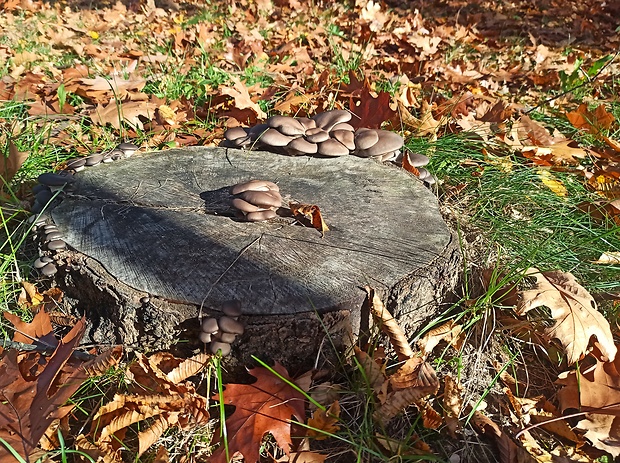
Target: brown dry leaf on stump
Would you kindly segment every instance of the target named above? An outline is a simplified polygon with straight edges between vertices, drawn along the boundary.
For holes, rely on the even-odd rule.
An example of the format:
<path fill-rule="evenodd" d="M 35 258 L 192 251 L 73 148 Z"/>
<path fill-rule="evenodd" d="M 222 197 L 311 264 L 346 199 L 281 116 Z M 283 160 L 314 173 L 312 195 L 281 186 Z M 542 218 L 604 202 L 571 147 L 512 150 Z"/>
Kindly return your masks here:
<path fill-rule="evenodd" d="M 266 433 L 270 433 L 283 451 L 289 456 L 293 445 L 291 433 L 292 417 L 301 422 L 305 422 L 305 399 L 302 394 L 266 368 L 256 367 L 248 372 L 258 380 L 254 383 L 249 385 L 239 384 L 227 384 L 224 393 L 223 402 L 228 405 L 235 405 L 235 412 L 228 417 L 225 424 L 228 438 L 228 446 L 231 458 L 237 453 L 242 454 L 246 462 L 253 462 L 258 461 L 260 444 L 263 437 Z M 225 447 L 221 445 L 210 458 L 210 463 L 226 463 Z M 282 365 L 276 363 L 273 369 L 284 378 L 290 380 L 288 373 Z M 213 399 L 222 400 L 218 393 Z"/>
<path fill-rule="evenodd" d="M 388 336 L 393 347 L 397 355 L 399 360 L 406 360 L 412 357 L 414 354 L 407 338 L 401 327 L 384 305 L 380 298 L 376 295 L 375 290 L 367 286 L 363 289 L 368 293 L 364 304 L 368 304 L 370 311 L 383 332 Z"/>
<path fill-rule="evenodd" d="M 321 232 L 322 237 L 324 237 L 326 231 L 330 231 L 322 216 L 319 206 L 306 204 L 292 203 L 289 203 L 289 207 L 294 217 L 301 223 L 307 226 L 311 226 Z"/>
<path fill-rule="evenodd" d="M 595 336 L 600 344 L 603 355 L 612 362 L 615 357 L 617 350 L 614 344 L 609 324 L 597 309 L 595 301 L 585 288 L 578 284 L 572 274 L 558 271 L 542 272 L 535 268 L 529 268 L 524 275 L 535 276 L 537 282 L 533 289 L 521 292 L 521 299 L 517 307 L 517 314 L 522 315 L 535 308 L 546 305 L 551 311 L 552 318 L 557 322 L 548 331 L 549 336 L 558 338 L 566 350 L 568 363 L 572 365 L 577 361 L 588 351 L 588 347 L 591 337 Z"/>

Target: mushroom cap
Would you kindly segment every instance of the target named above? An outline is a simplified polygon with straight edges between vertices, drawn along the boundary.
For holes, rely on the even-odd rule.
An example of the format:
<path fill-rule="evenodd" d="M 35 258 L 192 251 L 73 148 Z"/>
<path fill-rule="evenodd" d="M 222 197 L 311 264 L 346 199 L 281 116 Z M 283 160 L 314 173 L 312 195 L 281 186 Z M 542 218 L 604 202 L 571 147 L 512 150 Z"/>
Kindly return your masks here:
<path fill-rule="evenodd" d="M 411 165 L 417 168 L 421 167 L 428 164 L 429 160 L 430 159 L 426 156 L 422 154 L 414 152 L 409 152 L 409 151 L 405 153 L 404 152 L 404 156 L 407 156 L 410 166 Z"/>
<path fill-rule="evenodd" d="M 117 147 L 117 149 L 122 150 L 125 155 L 125 156 L 129 157 L 136 152 L 139 148 L 138 146 L 132 143 L 128 142 L 121 142 Z"/>
<path fill-rule="evenodd" d="M 294 118 L 280 115 L 276 115 L 269 118 L 266 122 L 268 126 L 278 130 L 281 133 L 288 136 L 295 136 L 295 137 L 303 135 L 305 133 L 306 129 L 303 124 Z"/>
<path fill-rule="evenodd" d="M 310 129 L 318 127 L 317 126 L 316 121 L 312 119 L 305 117 L 300 117 L 295 119 L 307 130 Z"/>
<path fill-rule="evenodd" d="M 81 158 L 76 158 L 70 159 L 66 161 L 66 167 L 69 169 L 76 169 L 81 167 L 85 165 L 86 161 L 86 157 L 79 157 Z"/>
<path fill-rule="evenodd" d="M 428 183 L 434 183 L 434 179 L 430 172 L 425 168 L 418 168 L 419 174 L 418 178 Z M 431 180 L 429 182 L 429 179 L 433 179 Z"/>
<path fill-rule="evenodd" d="M 47 243 L 47 248 L 54 251 L 57 250 L 62 250 L 66 248 L 66 243 L 63 241 L 59 239 L 55 240 L 53 240 Z"/>
<path fill-rule="evenodd" d="M 375 145 L 379 140 L 379 136 L 376 130 L 364 128 L 359 128 L 355 133 L 354 139 L 356 147 L 356 150 L 366 150 Z"/>
<path fill-rule="evenodd" d="M 257 222 L 269 220 L 278 216 L 275 211 L 271 209 L 267 210 L 260 211 L 254 212 L 250 212 L 245 215 L 245 220 L 251 222 Z"/>
<path fill-rule="evenodd" d="M 150 298 L 149 296 L 145 296 L 141 298 L 140 299 L 140 303 L 143 304 L 148 304 L 150 302 Z"/>
<path fill-rule="evenodd" d="M 240 198 L 249 203 L 262 208 L 277 208 L 281 207 L 282 203 L 282 199 L 278 191 L 273 192 L 269 192 L 248 190 L 243 192 L 239 196 Z"/>
<path fill-rule="evenodd" d="M 207 318 L 202 321 L 201 329 L 202 331 L 207 333 L 211 333 L 211 334 L 216 332 L 219 331 L 218 321 L 214 318 Z"/>
<path fill-rule="evenodd" d="M 364 157 L 372 157 L 379 156 L 399 150 L 403 146 L 404 142 L 403 138 L 396 133 L 382 130 L 377 130 L 378 140 L 373 146 L 360 152 L 359 147 L 356 153 L 357 154 Z M 357 139 L 356 141 L 356 147 L 357 145 Z"/>
<path fill-rule="evenodd" d="M 52 231 L 48 233 L 47 233 L 45 237 L 46 242 L 47 241 L 51 241 L 55 240 L 60 239 L 62 238 L 62 234 L 60 232 L 56 231 Z"/>
<path fill-rule="evenodd" d="M 350 121 L 352 117 L 350 112 L 342 110 L 333 110 L 329 111 L 315 115 L 312 119 L 316 122 L 317 127 L 321 128 L 328 132 L 330 132 L 337 124 Z"/>
<path fill-rule="evenodd" d="M 255 141 L 257 140 L 262 133 L 269 129 L 268 125 L 264 123 L 260 124 L 258 124 L 248 129 L 248 134 L 254 142 Z"/>
<path fill-rule="evenodd" d="M 351 125 L 345 122 L 341 123 L 339 123 L 334 126 L 331 130 L 330 133 L 331 131 L 340 130 L 346 130 L 352 132 L 356 131 L 355 130 L 355 128 Z"/>
<path fill-rule="evenodd" d="M 240 335 L 244 333 L 244 328 L 243 324 L 236 320 L 230 317 L 226 316 L 221 316 L 218 322 L 221 331 L 228 333 Z"/>
<path fill-rule="evenodd" d="M 40 175 L 39 175 L 37 180 L 41 184 L 48 186 L 62 186 L 68 184 L 74 183 L 75 179 L 72 175 L 68 174 L 45 173 Z"/>
<path fill-rule="evenodd" d="M 299 137 L 290 142 L 285 148 L 288 154 L 295 155 L 307 155 L 316 154 L 318 151 L 318 147 L 315 143 L 311 143 L 302 137 Z"/>
<path fill-rule="evenodd" d="M 114 160 L 118 160 L 121 159 L 125 157 L 125 155 L 123 151 L 117 148 L 116 148 L 109 153 L 108 153 L 107 157 L 108 157 Z"/>
<path fill-rule="evenodd" d="M 231 202 L 232 206 L 240 211 L 244 213 L 258 212 L 265 211 L 267 208 L 257 206 L 250 203 L 240 198 L 234 198 Z"/>
<path fill-rule="evenodd" d="M 225 302 L 222 306 L 222 312 L 227 316 L 233 318 L 238 317 L 242 314 L 241 305 L 239 301 L 235 300 Z"/>
<path fill-rule="evenodd" d="M 334 139 L 329 139 L 319 144 L 318 153 L 319 154 L 324 156 L 335 157 L 347 155 L 349 154 L 349 149 L 341 143 Z"/>
<path fill-rule="evenodd" d="M 269 128 L 258 137 L 258 141 L 265 145 L 273 147 L 283 147 L 292 141 L 295 137 L 288 136 L 281 133 L 277 130 L 272 128 Z"/>
<path fill-rule="evenodd" d="M 199 335 L 199 337 L 200 341 L 206 344 L 211 342 L 212 337 L 211 333 L 201 332 Z"/>
<path fill-rule="evenodd" d="M 248 130 L 240 126 L 236 126 L 228 129 L 224 132 L 224 137 L 228 140 L 234 141 L 240 138 L 243 138 L 248 136 Z"/>
<path fill-rule="evenodd" d="M 218 337 L 221 342 L 232 344 L 235 340 L 236 339 L 236 335 L 231 333 L 221 332 Z"/>
<path fill-rule="evenodd" d="M 55 195 L 48 189 L 40 191 L 35 195 L 36 201 L 44 205 L 48 203 L 52 198 Z"/>
<path fill-rule="evenodd" d="M 278 193 L 279 189 L 278 185 L 272 182 L 263 180 L 252 180 L 245 182 L 234 185 L 230 190 L 230 194 L 236 195 L 248 190 L 257 191 L 274 191 Z"/>
<path fill-rule="evenodd" d="M 100 153 L 95 153 L 85 158 L 85 166 L 93 166 L 98 164 L 102 162 L 104 158 L 104 155 Z"/>
<path fill-rule="evenodd" d="M 315 143 L 320 143 L 325 141 L 329 139 L 329 133 L 322 129 L 323 128 L 316 128 L 307 130 L 305 134 L 305 138 L 308 142 Z"/>
<path fill-rule="evenodd" d="M 337 130 L 332 130 L 330 133 L 331 136 L 339 142 L 343 144 L 348 150 L 353 151 L 355 150 L 354 131 L 344 130 L 339 129 Z"/>
<path fill-rule="evenodd" d="M 51 276 L 57 273 L 57 269 L 55 265 L 53 263 L 49 263 L 40 269 L 40 270 L 43 275 L 47 276 Z"/>
<path fill-rule="evenodd" d="M 35 260 L 34 264 L 33 265 L 35 269 L 40 269 L 44 267 L 48 264 L 52 262 L 54 260 L 47 256 L 42 256 Z"/>
<path fill-rule="evenodd" d="M 217 354 L 218 351 L 221 351 L 221 356 L 226 356 L 230 353 L 231 349 L 231 345 L 228 343 L 221 342 L 217 341 L 212 341 L 210 344 L 210 349 L 213 354 Z"/>

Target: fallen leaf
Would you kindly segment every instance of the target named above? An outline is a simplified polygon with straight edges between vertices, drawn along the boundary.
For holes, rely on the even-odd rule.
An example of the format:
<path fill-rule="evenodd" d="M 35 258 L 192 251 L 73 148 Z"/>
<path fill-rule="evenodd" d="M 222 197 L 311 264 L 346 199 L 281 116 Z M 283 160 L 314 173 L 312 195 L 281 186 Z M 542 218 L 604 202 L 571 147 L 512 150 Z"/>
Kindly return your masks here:
<path fill-rule="evenodd" d="M 444 377 L 444 386 L 443 403 L 444 417 L 449 433 L 452 438 L 456 438 L 456 432 L 460 427 L 459 419 L 463 403 L 463 388 L 458 379 L 449 374 Z"/>
<path fill-rule="evenodd" d="M 308 437 L 318 440 L 324 440 L 331 436 L 327 434 L 335 434 L 341 427 L 337 424 L 340 416 L 340 406 L 338 401 L 334 401 L 330 407 L 326 410 L 318 409 L 314 412 L 311 418 L 309 418 L 307 424 L 309 428 L 307 432 Z"/>
<path fill-rule="evenodd" d="M 596 260 L 591 263 L 597 264 L 616 265 L 620 264 L 620 251 L 607 251 L 602 253 L 600 257 Z"/>
<path fill-rule="evenodd" d="M 321 236 L 324 237 L 326 231 L 330 231 L 323 218 L 319 207 L 315 205 L 293 203 L 289 203 L 289 207 L 294 217 L 301 223 L 307 226 L 309 225 L 321 232 Z"/>
<path fill-rule="evenodd" d="M 558 271 L 542 272 L 535 268 L 529 268 L 524 275 L 535 276 L 537 282 L 533 289 L 520 292 L 521 299 L 517 307 L 517 314 L 522 315 L 537 307 L 544 306 L 550 308 L 552 318 L 556 321 L 555 325 L 548 330 L 549 335 L 559 339 L 566 351 L 568 363 L 571 365 L 578 361 L 587 351 L 591 336 L 596 336 L 604 355 L 611 361 L 615 358 L 617 350 L 614 344 L 609 324 L 597 309 L 595 301 L 589 293 L 577 282 L 572 274 Z"/>
<path fill-rule="evenodd" d="M 372 288 L 366 286 L 365 289 L 367 296 L 364 304 L 368 306 L 371 314 L 381 330 L 388 336 L 393 347 L 400 361 L 410 359 L 414 354 L 406 335 L 398 323 L 391 314 L 385 307 L 381 299 Z"/>
<path fill-rule="evenodd" d="M 544 185 L 548 188 L 555 194 L 560 197 L 568 197 L 568 191 L 564 185 L 561 181 L 556 179 L 548 170 L 539 169 L 537 172 L 538 177 L 539 177 Z"/>
<path fill-rule="evenodd" d="M 233 87 L 221 87 L 220 91 L 223 95 L 227 95 L 233 98 L 235 106 L 238 110 L 249 109 L 255 112 L 256 116 L 260 119 L 266 119 L 267 115 L 260 107 L 257 103 L 253 102 L 251 98 L 247 87 L 243 84 L 239 78 L 233 78 Z"/>
<path fill-rule="evenodd" d="M 239 452 L 248 463 L 258 461 L 260 444 L 264 435 L 269 432 L 283 451 L 288 455 L 292 451 L 291 429 L 292 417 L 301 422 L 305 422 L 305 400 L 302 394 L 266 368 L 256 367 L 248 372 L 258 380 L 254 383 L 249 385 L 237 384 L 227 384 L 223 399 L 218 394 L 213 398 L 229 405 L 235 405 L 235 412 L 225 422 L 230 458 Z M 210 458 L 211 463 L 227 463 L 224 446 L 220 445 Z M 273 369 L 284 378 L 291 381 L 285 368 L 277 362 Z"/>
<path fill-rule="evenodd" d="M 610 113 L 606 111 L 604 103 L 600 105 L 593 111 L 589 111 L 587 104 L 583 103 L 575 111 L 567 113 L 566 116 L 573 126 L 578 129 L 583 129 L 595 135 L 599 135 L 603 129 L 609 130 L 615 121 L 615 117 Z"/>
<path fill-rule="evenodd" d="M 429 331 L 417 342 L 418 346 L 421 350 L 422 357 L 427 357 L 439 343 L 440 341 L 444 340 L 458 351 L 462 345 L 463 339 L 462 325 L 455 324 L 454 320 L 449 320 L 449 321 Z"/>
<path fill-rule="evenodd" d="M 91 112 L 90 117 L 93 123 L 103 126 L 109 124 L 116 129 L 120 131 L 121 122 L 124 122 L 135 128 L 144 129 L 142 118 L 151 121 L 155 116 L 155 111 L 158 105 L 144 101 L 132 101 L 121 103 L 113 100 L 105 107 L 99 105 Z"/>
<path fill-rule="evenodd" d="M 0 173 L 2 183 L 0 186 L 0 191 L 4 189 L 11 181 L 15 175 L 29 156 L 29 152 L 20 152 L 17 148 L 13 141 L 9 141 L 9 150 L 8 157 L 3 157 L 3 163 L 2 170 Z"/>

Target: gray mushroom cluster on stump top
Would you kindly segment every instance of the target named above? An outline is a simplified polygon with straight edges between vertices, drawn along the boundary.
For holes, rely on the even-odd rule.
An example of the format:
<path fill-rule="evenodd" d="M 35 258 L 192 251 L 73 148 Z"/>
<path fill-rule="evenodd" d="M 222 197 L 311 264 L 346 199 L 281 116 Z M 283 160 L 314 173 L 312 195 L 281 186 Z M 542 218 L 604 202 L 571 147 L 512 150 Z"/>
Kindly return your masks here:
<path fill-rule="evenodd" d="M 242 312 L 238 301 L 230 301 L 222 307 L 223 316 L 218 319 L 214 318 L 207 318 L 202 321 L 201 330 L 199 337 L 202 342 L 209 345 L 211 351 L 214 355 L 220 350 L 222 356 L 228 355 L 231 350 L 231 344 L 235 341 L 236 337 L 244 334 L 244 326 L 238 319 Z"/>
<path fill-rule="evenodd" d="M 252 222 L 263 221 L 275 218 L 277 215 L 275 211 L 282 206 L 282 199 L 279 191 L 279 187 L 273 182 L 262 180 L 252 180 L 232 186 L 229 193 L 232 195 L 231 204 L 237 211 L 237 217 Z"/>
<path fill-rule="evenodd" d="M 311 118 L 301 117 L 273 116 L 264 123 L 250 128 L 236 127 L 229 129 L 225 132 L 222 146 L 232 148 L 261 149 L 291 155 L 312 155 L 326 157 L 337 157 L 351 154 L 361 157 L 372 157 L 384 161 L 395 159 L 404 143 L 403 138 L 399 135 L 390 131 L 362 128 L 356 130 L 348 123 L 352 116 L 350 112 L 342 110 L 333 110 L 318 114 Z"/>

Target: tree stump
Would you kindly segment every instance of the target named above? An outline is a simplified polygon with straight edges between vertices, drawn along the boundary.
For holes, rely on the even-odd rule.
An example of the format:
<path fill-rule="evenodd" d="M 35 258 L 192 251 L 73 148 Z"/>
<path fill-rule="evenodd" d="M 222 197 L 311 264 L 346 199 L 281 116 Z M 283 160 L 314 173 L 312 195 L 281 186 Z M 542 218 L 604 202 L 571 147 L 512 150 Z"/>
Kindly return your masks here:
<path fill-rule="evenodd" d="M 438 305 L 457 283 L 460 258 L 458 247 L 439 212 L 435 196 L 418 180 L 403 169 L 352 156 L 333 158 L 290 157 L 267 152 L 199 147 L 141 154 L 110 164 L 100 164 L 77 174 L 73 188 L 50 213 L 69 248 L 53 254 L 58 270 L 55 279 L 68 297 L 78 301 L 76 307 L 90 319 L 89 337 L 94 342 L 160 350 L 179 343 L 198 348 L 199 316 L 217 316 L 222 305 L 231 300 L 240 300 L 246 332 L 234 344 L 229 362 L 245 364 L 251 355 L 280 361 L 292 370 L 311 367 L 318 351 L 332 343 L 339 347 L 354 341 L 359 332 L 369 326 L 369 315 L 362 312 L 366 284 L 376 289 L 405 330 L 413 331 L 437 311 Z M 230 186 L 251 179 L 269 180 L 279 185 L 283 200 L 318 205 L 330 230 L 322 237 L 318 230 L 302 226 L 287 216 L 259 224 L 235 220 L 228 205 Z"/>

